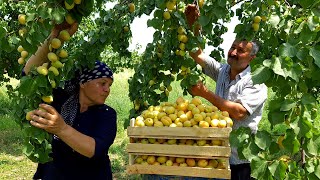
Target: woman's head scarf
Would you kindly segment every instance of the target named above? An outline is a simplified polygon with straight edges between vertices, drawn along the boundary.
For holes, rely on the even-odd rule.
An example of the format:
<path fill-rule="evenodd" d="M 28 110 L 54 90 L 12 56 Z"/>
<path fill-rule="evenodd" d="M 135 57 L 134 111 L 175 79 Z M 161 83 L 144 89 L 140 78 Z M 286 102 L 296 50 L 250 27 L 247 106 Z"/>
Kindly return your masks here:
<path fill-rule="evenodd" d="M 82 84 L 89 81 L 100 78 L 111 78 L 113 81 L 113 73 L 109 67 L 104 63 L 100 61 L 96 61 L 93 69 L 87 68 L 85 68 L 80 72 L 79 77 L 79 83 Z"/>

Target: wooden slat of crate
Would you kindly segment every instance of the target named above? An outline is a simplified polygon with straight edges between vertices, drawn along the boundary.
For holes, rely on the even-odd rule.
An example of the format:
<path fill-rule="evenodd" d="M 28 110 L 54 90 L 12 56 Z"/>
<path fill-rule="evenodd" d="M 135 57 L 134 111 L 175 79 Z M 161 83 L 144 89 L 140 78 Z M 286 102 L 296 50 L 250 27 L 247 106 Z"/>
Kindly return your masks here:
<path fill-rule="evenodd" d="M 155 144 L 149 144 L 133 143 L 129 143 L 127 146 L 127 152 L 130 153 L 137 153 L 152 154 L 158 156 L 193 156 L 214 157 L 230 157 L 231 150 L 230 147 L 220 146 L 201 146 L 181 145 L 177 145 Z"/>
<path fill-rule="evenodd" d="M 128 127 L 127 129 L 127 133 L 129 137 L 138 138 L 143 138 L 147 137 L 152 138 L 163 138 L 174 137 L 182 139 L 186 139 L 190 138 L 194 139 L 213 138 L 229 138 L 229 135 L 232 129 L 230 128 L 203 128 L 183 127 Z"/>
<path fill-rule="evenodd" d="M 130 174 L 151 174 L 168 175 L 185 176 L 196 177 L 215 178 L 219 178 L 230 179 L 231 177 L 231 173 L 230 169 L 218 169 L 208 168 L 190 167 L 170 166 L 150 165 L 130 165 L 128 166 L 127 167 L 127 173 Z"/>

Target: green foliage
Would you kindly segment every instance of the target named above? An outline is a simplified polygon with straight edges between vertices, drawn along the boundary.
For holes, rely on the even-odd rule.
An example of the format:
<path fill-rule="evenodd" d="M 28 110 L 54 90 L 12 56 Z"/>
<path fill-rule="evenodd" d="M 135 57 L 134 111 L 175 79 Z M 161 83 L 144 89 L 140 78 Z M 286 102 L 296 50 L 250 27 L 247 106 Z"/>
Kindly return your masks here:
<path fill-rule="evenodd" d="M 318 18 L 320 11 L 318 1 L 255 1 L 254 5 L 245 2 L 237 12 L 241 23 L 236 28 L 237 37 L 245 39 L 256 39 L 262 44 L 261 49 L 258 55 L 258 60 L 254 66 L 253 79 L 256 83 L 263 83 L 272 88 L 276 98 L 270 101 L 268 118 L 271 125 L 271 132 L 260 131 L 254 136 L 250 136 L 251 132 L 247 130 L 245 134 L 251 137 L 244 141 L 235 137 L 242 135 L 244 131 L 240 129 L 233 132 L 234 141 L 233 145 L 237 146 L 239 154 L 244 158 L 253 160 L 251 165 L 253 170 L 252 175 L 256 178 L 264 176 L 268 179 L 299 179 L 308 173 L 308 179 L 320 178 L 316 172 L 319 167 L 318 158 L 319 160 L 319 144 L 315 143 L 315 139 L 319 137 L 319 128 L 315 126 L 316 120 L 318 115 L 319 103 L 318 91 L 319 87 L 319 79 L 317 74 L 319 71 L 319 40 L 320 36 L 319 32 L 320 28 Z M 260 22 L 259 30 L 254 32 L 251 26 L 253 18 L 258 15 L 267 17 L 267 21 Z M 279 135 L 284 137 L 283 141 L 279 144 L 278 139 Z M 281 132 L 277 131 L 279 126 L 283 127 Z M 311 168 L 306 168 L 307 163 Z"/>

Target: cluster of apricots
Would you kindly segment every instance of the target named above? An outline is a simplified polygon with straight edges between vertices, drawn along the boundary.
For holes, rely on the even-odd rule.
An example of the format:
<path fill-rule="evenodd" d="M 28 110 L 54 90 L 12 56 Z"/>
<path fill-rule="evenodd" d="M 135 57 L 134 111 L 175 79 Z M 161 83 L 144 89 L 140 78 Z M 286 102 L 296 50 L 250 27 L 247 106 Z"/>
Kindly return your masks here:
<path fill-rule="evenodd" d="M 138 138 L 134 139 L 135 144 L 136 143 L 149 144 L 158 144 L 177 145 L 181 145 L 200 146 L 222 146 L 224 145 L 224 141 L 223 140 L 215 139 L 208 140 L 204 139 L 164 139 L 146 138 Z"/>
<path fill-rule="evenodd" d="M 136 155 L 134 162 L 135 164 L 148 165 L 154 165 L 171 166 L 190 167 L 209 168 L 222 169 L 226 169 L 226 160 L 222 159 L 216 159 L 196 158 L 190 158 L 178 157 L 164 156 L 144 155 L 138 155 L 137 157 Z"/>

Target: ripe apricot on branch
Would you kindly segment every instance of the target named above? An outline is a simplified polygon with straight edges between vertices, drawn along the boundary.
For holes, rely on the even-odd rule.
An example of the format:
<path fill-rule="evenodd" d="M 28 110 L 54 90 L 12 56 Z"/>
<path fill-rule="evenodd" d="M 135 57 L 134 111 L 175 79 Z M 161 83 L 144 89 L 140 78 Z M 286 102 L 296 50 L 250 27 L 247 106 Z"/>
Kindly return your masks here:
<path fill-rule="evenodd" d="M 174 10 L 175 8 L 175 3 L 170 1 L 169 0 L 166 4 L 167 9 L 170 10 Z"/>
<path fill-rule="evenodd" d="M 24 50 L 21 52 L 21 57 L 24 58 L 26 58 L 28 56 L 28 52 Z"/>
<path fill-rule="evenodd" d="M 31 119 L 31 115 L 32 111 L 30 111 L 26 113 L 26 120 L 30 121 Z"/>
<path fill-rule="evenodd" d="M 204 0 L 200 0 L 198 1 L 199 5 L 198 3 L 200 9 L 201 8 L 202 8 L 204 4 Z"/>
<path fill-rule="evenodd" d="M 25 63 L 25 59 L 21 57 L 18 59 L 18 63 L 20 64 L 24 64 Z"/>
<path fill-rule="evenodd" d="M 181 50 L 185 50 L 185 44 L 184 43 L 180 43 L 179 46 L 179 47 Z"/>
<path fill-rule="evenodd" d="M 159 89 L 159 90 L 164 91 L 165 91 L 165 87 L 163 86 L 162 85 Z"/>
<path fill-rule="evenodd" d="M 149 86 L 151 86 L 155 84 L 154 80 L 150 80 L 149 82 Z"/>
<path fill-rule="evenodd" d="M 47 56 L 48 56 L 48 59 L 52 62 L 57 61 L 59 59 L 57 55 L 55 53 L 51 52 L 49 52 Z"/>
<path fill-rule="evenodd" d="M 129 31 L 129 27 L 127 26 L 126 26 L 123 28 L 125 32 L 128 32 Z"/>
<path fill-rule="evenodd" d="M 51 95 L 49 96 L 43 96 L 42 99 L 44 102 L 49 103 L 53 102 L 53 96 Z"/>
<path fill-rule="evenodd" d="M 27 29 L 25 28 L 23 28 L 18 31 L 20 32 L 18 32 L 21 37 L 22 37 L 27 33 Z"/>
<path fill-rule="evenodd" d="M 26 15 L 24 14 L 19 14 L 18 16 L 18 20 L 21 25 L 25 25 L 26 23 Z"/>
<path fill-rule="evenodd" d="M 253 22 L 256 23 L 260 23 L 262 18 L 259 16 L 255 16 Z"/>
<path fill-rule="evenodd" d="M 55 76 L 58 76 L 59 74 L 59 72 L 57 68 L 53 66 L 51 66 L 48 70 L 54 73 Z"/>
<path fill-rule="evenodd" d="M 129 3 L 128 8 L 129 6 L 129 12 L 132 13 L 135 11 L 135 7 L 134 3 Z"/>
<path fill-rule="evenodd" d="M 74 0 L 74 3 L 77 4 L 81 4 L 81 0 Z"/>
<path fill-rule="evenodd" d="M 71 23 L 72 25 L 75 21 L 71 15 L 69 14 L 67 14 L 65 18 L 66 22 L 71 25 Z"/>
<path fill-rule="evenodd" d="M 259 29 L 259 24 L 257 23 L 253 23 L 252 26 L 253 29 L 256 33 Z"/>
<path fill-rule="evenodd" d="M 57 49 L 61 47 L 61 43 L 60 39 L 56 38 L 54 38 L 53 40 L 52 38 L 51 44 L 52 48 Z"/>
<path fill-rule="evenodd" d="M 70 35 L 68 31 L 67 30 L 63 30 L 61 31 L 60 32 L 58 38 L 64 41 L 66 41 L 70 40 Z"/>
<path fill-rule="evenodd" d="M 68 54 L 66 50 L 62 49 L 60 51 L 59 50 L 57 54 L 60 58 L 64 58 L 68 57 Z"/>
<path fill-rule="evenodd" d="M 63 67 L 63 64 L 58 60 L 53 62 L 50 64 L 56 68 L 60 68 Z"/>
<path fill-rule="evenodd" d="M 170 20 L 171 16 L 169 12 L 167 11 L 166 10 L 163 14 L 164 19 L 168 20 L 169 18 Z"/>
<path fill-rule="evenodd" d="M 52 88 L 56 88 L 56 82 L 54 80 L 50 80 L 50 83 Z"/>
<path fill-rule="evenodd" d="M 46 67 L 40 66 L 38 67 L 36 68 L 38 69 L 36 69 L 38 73 L 44 75 L 45 77 L 48 73 L 48 69 Z"/>
<path fill-rule="evenodd" d="M 24 48 L 20 45 L 17 49 L 17 51 L 21 53 L 23 50 L 24 52 Z"/>

